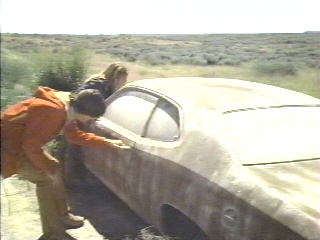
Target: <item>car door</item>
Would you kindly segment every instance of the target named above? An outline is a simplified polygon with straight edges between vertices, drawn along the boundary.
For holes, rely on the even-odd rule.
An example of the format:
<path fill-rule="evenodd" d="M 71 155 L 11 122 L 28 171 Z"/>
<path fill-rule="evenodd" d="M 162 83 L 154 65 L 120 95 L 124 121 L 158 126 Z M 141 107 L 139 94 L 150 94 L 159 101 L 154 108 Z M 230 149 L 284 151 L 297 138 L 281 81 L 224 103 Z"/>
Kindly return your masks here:
<path fill-rule="evenodd" d="M 120 139 L 130 146 L 131 148 L 127 150 L 111 148 L 101 149 L 93 149 L 85 148 L 85 155 L 84 160 L 85 164 L 98 178 L 121 198 L 126 202 L 132 202 L 136 194 L 139 194 L 139 189 L 138 182 L 139 178 L 137 169 L 141 169 L 140 163 L 137 159 L 145 158 L 148 154 L 140 150 L 136 151 L 135 144 L 141 139 L 147 122 L 157 103 L 158 98 L 147 93 L 129 88 L 114 94 L 111 98 L 106 101 L 107 108 L 104 114 L 90 130 L 96 134 L 110 138 Z M 131 190 L 132 188 L 137 190 L 134 192 Z"/>
<path fill-rule="evenodd" d="M 135 146 L 136 149 L 143 149 L 149 153 L 149 158 L 141 162 L 143 171 L 140 172 L 140 177 L 145 181 L 140 181 L 140 201 L 145 206 L 140 206 L 141 210 L 147 218 L 153 220 L 152 224 L 155 224 L 160 214 L 160 206 L 163 202 L 162 201 L 166 191 L 163 187 L 168 180 L 166 177 L 168 172 L 168 166 L 173 166 L 167 163 L 173 159 L 163 159 L 160 155 L 172 155 L 180 144 L 179 138 L 181 133 L 180 128 L 181 125 L 180 120 L 179 108 L 172 102 L 167 99 L 161 98 L 160 97 L 147 123 L 143 137 Z M 144 210 L 148 205 L 148 211 Z"/>
<path fill-rule="evenodd" d="M 126 89 L 121 91 L 108 100 L 106 112 L 101 119 L 97 122 L 95 132 L 108 137 L 114 137 L 122 140 L 132 147 L 128 150 L 109 149 L 100 151 L 89 149 L 86 150 L 92 156 L 90 160 L 89 154 L 85 157 L 85 161 L 88 168 L 132 208 L 148 219 L 150 215 L 150 209 L 145 206 L 151 206 L 153 202 L 160 185 L 161 175 L 161 163 L 156 156 L 158 151 L 162 151 L 166 149 L 171 149 L 180 135 L 179 112 L 178 108 L 170 101 L 156 94 L 136 89 Z"/>

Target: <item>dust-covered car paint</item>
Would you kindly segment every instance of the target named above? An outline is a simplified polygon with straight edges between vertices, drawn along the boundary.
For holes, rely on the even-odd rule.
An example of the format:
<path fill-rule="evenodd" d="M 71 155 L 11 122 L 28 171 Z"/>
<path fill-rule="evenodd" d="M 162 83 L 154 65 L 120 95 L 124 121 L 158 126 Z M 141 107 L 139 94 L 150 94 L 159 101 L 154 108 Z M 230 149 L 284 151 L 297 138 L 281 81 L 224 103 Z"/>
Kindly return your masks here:
<path fill-rule="evenodd" d="M 93 173 L 146 221 L 169 235 L 178 236 L 185 239 L 261 239 L 265 240 L 286 239 L 317 239 L 320 235 L 320 207 L 319 202 L 320 172 L 320 100 L 297 92 L 258 83 L 231 79 L 209 78 L 171 78 L 140 80 L 128 84 L 106 101 L 107 107 L 106 114 L 88 129 L 102 136 L 119 138 L 132 147 L 130 150 L 109 149 L 101 150 L 83 148 L 83 160 L 88 169 Z"/>

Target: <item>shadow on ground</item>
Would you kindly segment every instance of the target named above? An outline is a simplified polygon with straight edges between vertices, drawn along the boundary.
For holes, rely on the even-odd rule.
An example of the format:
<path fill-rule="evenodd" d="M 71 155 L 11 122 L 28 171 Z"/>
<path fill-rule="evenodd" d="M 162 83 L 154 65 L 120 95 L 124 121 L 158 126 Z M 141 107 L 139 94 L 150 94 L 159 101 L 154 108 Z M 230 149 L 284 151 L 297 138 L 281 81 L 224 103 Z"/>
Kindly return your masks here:
<path fill-rule="evenodd" d="M 164 239 L 153 229 L 128 207 L 99 181 L 91 174 L 90 177 L 86 177 L 83 181 L 78 181 L 77 184 L 68 187 L 69 204 L 73 213 L 87 217 L 83 228 L 68 230 L 68 233 L 80 240 L 100 240 L 104 239 L 115 240 L 133 240 Z M 39 210 L 35 193 L 35 185 L 15 176 L 1 181 L 1 240 L 37 240 L 42 233 L 40 220 Z"/>
<path fill-rule="evenodd" d="M 156 232 L 117 197 L 96 178 L 92 175 L 85 177 L 85 180 L 82 180 L 68 188 L 69 194 L 69 203 L 71 208 L 74 213 L 85 217 L 100 235 L 107 239 L 115 240 L 126 239 L 137 239 L 141 233 L 141 230 L 147 228 L 154 232 Z"/>

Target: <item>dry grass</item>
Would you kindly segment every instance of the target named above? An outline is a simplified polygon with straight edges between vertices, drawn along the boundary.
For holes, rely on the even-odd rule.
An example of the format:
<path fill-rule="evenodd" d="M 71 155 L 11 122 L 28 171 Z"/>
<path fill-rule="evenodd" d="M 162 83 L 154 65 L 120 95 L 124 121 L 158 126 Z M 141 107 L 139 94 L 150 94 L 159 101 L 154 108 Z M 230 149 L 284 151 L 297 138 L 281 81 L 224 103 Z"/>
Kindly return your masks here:
<path fill-rule="evenodd" d="M 194 77 L 217 78 L 229 78 L 245 80 L 267 84 L 285 88 L 307 94 L 315 97 L 320 98 L 320 69 L 300 68 L 300 69 L 297 75 L 292 76 L 292 75 L 283 76 L 277 75 L 259 75 L 253 71 L 250 64 L 239 66 L 200 66 L 178 65 L 172 65 L 150 66 L 144 64 L 132 63 L 126 63 L 129 69 L 130 73 L 128 78 L 129 82 L 142 79 L 170 77 Z M 105 68 L 110 63 L 114 61 L 118 61 L 120 60 L 108 57 L 103 57 L 100 55 L 95 55 L 92 59 L 89 70 L 90 74 L 98 72 Z"/>
<path fill-rule="evenodd" d="M 121 35 L 115 36 L 99 35 L 95 36 L 85 35 L 50 35 L 32 34 L 28 35 L 10 34 L 2 34 L 2 52 L 26 59 L 31 63 L 35 61 L 43 61 L 43 56 L 55 53 L 72 46 L 83 46 L 89 52 L 89 66 L 88 75 L 102 71 L 111 63 L 117 61 L 125 61 L 130 70 L 129 81 L 133 81 L 146 78 L 192 76 L 193 77 L 214 77 L 233 78 L 265 83 L 290 89 L 308 94 L 319 98 L 320 90 L 319 46 L 319 34 L 232 34 L 186 35 Z M 257 74 L 251 67 L 254 62 L 267 62 L 269 61 L 280 61 L 284 63 L 293 63 L 298 69 L 298 74 L 288 76 L 266 75 Z M 196 64 L 201 62 L 207 53 L 220 59 L 217 64 L 202 66 Z M 161 62 L 161 65 L 150 66 L 150 62 L 143 58 L 148 56 L 150 61 Z M 175 65 L 171 65 L 171 61 L 175 57 L 179 62 Z M 185 56 L 188 60 L 188 64 L 180 63 Z M 134 57 L 135 61 L 129 62 L 128 56 Z"/>

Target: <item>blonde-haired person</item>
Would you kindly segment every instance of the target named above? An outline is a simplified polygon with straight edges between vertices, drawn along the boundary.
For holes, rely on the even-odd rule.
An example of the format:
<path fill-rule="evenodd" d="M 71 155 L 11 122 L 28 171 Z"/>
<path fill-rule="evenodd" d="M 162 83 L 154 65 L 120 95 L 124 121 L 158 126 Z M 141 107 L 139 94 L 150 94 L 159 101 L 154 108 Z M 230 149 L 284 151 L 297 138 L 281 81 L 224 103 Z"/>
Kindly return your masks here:
<path fill-rule="evenodd" d="M 90 89 L 94 89 L 99 91 L 105 100 L 109 97 L 116 91 L 122 87 L 127 81 L 128 74 L 128 70 L 123 63 L 119 62 L 115 62 L 110 64 L 107 69 L 97 74 L 92 75 L 87 79 L 84 82 L 75 92 L 76 93 L 83 90 Z M 76 144 L 71 144 L 66 142 L 64 136 L 58 136 L 60 137 L 56 140 L 61 143 L 59 144 L 60 148 L 57 153 L 60 158 L 64 159 L 63 177 L 66 185 L 70 187 L 78 186 L 86 183 L 86 178 L 88 171 L 81 160 L 81 148 Z M 81 128 L 85 128 L 86 126 L 82 124 Z"/>
<path fill-rule="evenodd" d="M 126 66 L 124 66 L 124 64 L 120 62 L 115 62 L 111 64 L 110 64 L 108 68 L 105 70 L 97 74 L 95 74 L 91 76 L 87 79 L 84 82 L 77 91 L 77 92 L 85 89 L 96 89 L 100 91 L 104 98 L 105 99 L 112 95 L 112 94 L 126 84 L 128 75 L 128 70 Z"/>

